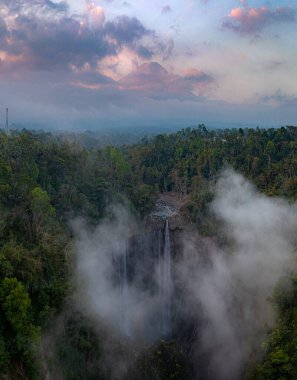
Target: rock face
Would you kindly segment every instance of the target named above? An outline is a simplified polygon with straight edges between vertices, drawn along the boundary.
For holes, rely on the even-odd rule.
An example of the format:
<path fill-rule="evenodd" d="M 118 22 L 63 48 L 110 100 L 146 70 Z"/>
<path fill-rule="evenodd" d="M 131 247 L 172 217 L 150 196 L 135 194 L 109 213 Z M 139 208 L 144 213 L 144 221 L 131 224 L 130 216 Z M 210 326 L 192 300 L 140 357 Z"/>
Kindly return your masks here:
<path fill-rule="evenodd" d="M 173 259 L 179 255 L 182 249 L 181 244 L 181 236 L 184 230 L 189 223 L 185 207 L 188 197 L 186 196 L 181 197 L 178 193 L 172 192 L 161 193 L 156 202 L 154 210 L 146 218 L 144 222 L 146 234 L 152 242 L 156 239 L 156 236 L 161 236 L 161 250 L 163 253 L 164 247 L 164 243 L 165 231 L 167 223 L 170 233 L 170 239 L 171 255 Z"/>
<path fill-rule="evenodd" d="M 148 228 L 153 230 L 160 229 L 164 229 L 166 218 L 168 221 L 170 231 L 171 230 L 183 230 L 188 222 L 188 219 L 185 210 L 185 205 L 188 200 L 187 196 L 180 197 L 177 193 L 172 192 L 168 193 L 164 193 L 160 194 L 158 198 L 156 203 L 155 208 L 150 215 L 146 218 L 145 223 Z"/>
<path fill-rule="evenodd" d="M 137 286 L 138 290 L 150 295 L 154 300 L 153 309 L 147 312 L 147 318 L 142 338 L 148 341 L 161 337 L 166 339 L 174 336 L 174 331 L 177 315 L 177 299 L 176 294 L 178 294 L 176 283 L 175 263 L 183 252 L 183 235 L 187 222 L 183 208 L 186 199 L 179 199 L 177 195 L 172 193 L 161 194 L 152 213 L 147 218 L 144 225 L 137 234 L 131 236 L 119 246 L 119 252 L 116 252 L 114 262 L 114 282 L 121 295 L 121 331 L 128 337 L 131 332 L 131 319 L 129 307 L 130 298 L 129 293 L 130 285 Z"/>

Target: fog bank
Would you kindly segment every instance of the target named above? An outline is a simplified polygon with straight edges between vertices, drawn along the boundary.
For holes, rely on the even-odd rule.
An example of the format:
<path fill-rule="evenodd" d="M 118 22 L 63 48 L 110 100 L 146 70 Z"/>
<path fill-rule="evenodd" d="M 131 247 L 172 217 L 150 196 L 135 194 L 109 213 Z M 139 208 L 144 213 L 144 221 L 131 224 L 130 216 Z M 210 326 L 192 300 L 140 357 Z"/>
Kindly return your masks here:
<path fill-rule="evenodd" d="M 268 327 L 272 325 L 275 317 L 271 297 L 275 287 L 282 278 L 290 273 L 293 268 L 294 242 L 296 242 L 297 214 L 296 206 L 277 198 L 270 198 L 260 193 L 240 175 L 229 169 L 222 173 L 215 190 L 215 199 L 210 208 L 220 221 L 225 236 L 230 242 L 226 251 L 214 246 L 207 265 L 200 265 L 192 245 L 185 240 L 183 258 L 179 265 L 179 275 L 187 289 L 189 306 L 198 303 L 203 321 L 201 328 L 198 354 L 207 357 L 207 370 L 210 379 L 235 379 L 242 378 L 242 372 L 255 350 L 259 349 Z"/>
<path fill-rule="evenodd" d="M 275 312 L 270 298 L 278 282 L 290 273 L 293 268 L 294 247 L 297 224 L 297 207 L 284 200 L 265 196 L 240 175 L 229 169 L 222 172 L 215 189 L 215 198 L 210 207 L 220 224 L 221 231 L 227 243 L 222 248 L 211 239 L 207 252 L 201 260 L 201 237 L 197 238 L 194 233 L 189 239 L 189 232 L 183 234 L 183 248 L 172 261 L 171 274 L 174 284 L 183 289 L 182 310 L 172 310 L 173 324 L 178 322 L 177 318 L 196 320 L 197 339 L 193 347 L 193 358 L 198 364 L 197 372 L 212 380 L 229 380 L 241 378 L 244 370 L 252 356 L 260 347 L 268 328 L 274 324 Z M 77 256 L 75 276 L 77 287 L 77 301 L 80 309 L 97 320 L 98 325 L 108 327 L 122 339 L 138 342 L 152 342 L 162 337 L 159 324 L 160 316 L 160 265 L 156 262 L 150 267 L 149 284 L 143 280 L 148 268 L 141 246 L 136 254 L 139 258 L 133 278 L 123 271 L 123 262 L 128 267 L 126 262 L 128 258 L 126 244 L 130 237 L 141 232 L 141 225 L 120 205 L 112 208 L 113 217 L 106 218 L 95 228 L 90 228 L 83 222 L 78 220 L 73 224 L 76 237 L 76 248 Z M 182 304 L 173 290 L 172 297 L 172 305 Z M 177 334 L 173 327 L 173 337 Z"/>

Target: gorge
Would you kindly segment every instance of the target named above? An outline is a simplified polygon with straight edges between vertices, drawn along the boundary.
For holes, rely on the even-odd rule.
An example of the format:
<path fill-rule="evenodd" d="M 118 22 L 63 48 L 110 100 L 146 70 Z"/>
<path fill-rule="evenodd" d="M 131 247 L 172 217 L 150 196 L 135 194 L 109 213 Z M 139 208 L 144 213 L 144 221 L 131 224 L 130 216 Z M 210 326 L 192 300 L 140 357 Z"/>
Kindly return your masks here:
<path fill-rule="evenodd" d="M 77 243 L 78 252 L 88 252 L 89 257 L 79 254 L 77 272 L 79 283 L 86 283 L 83 295 L 78 296 L 87 311 L 103 320 L 111 328 L 134 345 L 154 344 L 161 340 L 177 342 L 185 353 L 197 366 L 196 370 L 206 379 L 238 379 L 248 363 L 250 354 L 263 338 L 268 324 L 272 325 L 274 318 L 272 308 L 268 300 L 271 291 L 289 269 L 292 261 L 293 248 L 285 238 L 291 235 L 296 225 L 297 220 L 290 206 L 257 193 L 253 187 L 238 174 L 228 171 L 223 174 L 216 191 L 216 197 L 212 205 L 218 218 L 223 221 L 222 228 L 228 227 L 228 240 L 220 247 L 215 240 L 202 237 L 186 225 L 182 207 L 178 209 L 168 200 L 158 199 L 154 210 L 143 225 L 124 209 L 115 207 L 113 219 L 101 223 L 88 237 L 81 235 Z M 262 234 L 270 237 L 270 242 L 263 245 Z M 290 221 L 286 227 L 280 221 L 280 217 Z M 265 276 L 252 277 L 260 269 Z M 260 311 L 261 318 L 254 320 L 254 315 Z"/>

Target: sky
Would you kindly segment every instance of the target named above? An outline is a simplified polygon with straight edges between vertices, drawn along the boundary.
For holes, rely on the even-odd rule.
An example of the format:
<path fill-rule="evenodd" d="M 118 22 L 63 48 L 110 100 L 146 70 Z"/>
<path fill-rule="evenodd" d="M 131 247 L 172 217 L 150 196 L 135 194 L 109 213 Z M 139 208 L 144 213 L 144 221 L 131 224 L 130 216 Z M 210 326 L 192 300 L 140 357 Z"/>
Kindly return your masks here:
<path fill-rule="evenodd" d="M 210 126 L 223 125 L 253 125 L 266 126 L 297 125 L 297 0 L 270 1 L 240 0 L 98 0 L 91 1 L 79 0 L 56 1 L 50 0 L 0 0 L 0 125 L 4 125 L 5 109 L 9 108 L 10 123 L 18 124 L 28 127 L 82 130 L 89 129 L 153 126 L 185 126 L 203 123 Z"/>

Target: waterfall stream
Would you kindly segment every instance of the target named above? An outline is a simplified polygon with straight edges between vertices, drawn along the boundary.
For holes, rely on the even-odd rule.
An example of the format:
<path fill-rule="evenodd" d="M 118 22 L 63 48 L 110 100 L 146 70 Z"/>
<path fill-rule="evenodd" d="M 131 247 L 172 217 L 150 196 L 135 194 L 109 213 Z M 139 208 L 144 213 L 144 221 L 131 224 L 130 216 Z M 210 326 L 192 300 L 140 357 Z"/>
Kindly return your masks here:
<path fill-rule="evenodd" d="M 132 241 L 126 240 L 118 243 L 115 250 L 115 260 L 117 275 L 116 285 L 120 302 L 120 311 L 118 318 L 119 328 L 123 335 L 129 337 L 135 333 L 135 329 L 139 328 L 135 319 L 135 314 L 131 314 L 137 307 L 137 302 L 143 302 L 143 299 L 133 300 L 133 304 L 130 303 L 131 291 L 131 281 L 132 283 L 132 292 L 135 281 L 138 281 L 138 285 L 142 290 L 145 297 L 150 294 L 156 297 L 155 307 L 152 307 L 151 312 L 147 313 L 146 318 L 147 325 L 143 328 L 147 331 L 148 336 L 158 335 L 167 338 L 171 336 L 172 328 L 172 294 L 173 290 L 172 275 L 172 265 L 169 222 L 164 217 L 164 227 L 146 235 L 139 235 Z M 151 275 L 155 272 L 155 276 Z"/>
<path fill-rule="evenodd" d="M 120 294 L 121 302 L 121 315 L 120 322 L 121 328 L 120 328 L 124 335 L 129 336 L 130 334 L 129 314 L 128 295 L 129 290 L 128 281 L 128 257 L 129 251 L 128 242 L 123 242 L 119 245 L 117 254 L 118 268 L 118 286 Z"/>
<path fill-rule="evenodd" d="M 170 233 L 169 228 L 168 219 L 166 219 L 165 226 L 164 250 L 163 267 L 162 290 L 162 335 L 166 336 L 170 335 L 171 331 L 171 296 L 172 290 L 171 267 L 171 261 L 170 238 Z"/>
<path fill-rule="evenodd" d="M 124 332 L 126 336 L 130 336 L 129 317 L 128 292 L 128 281 L 127 277 L 128 257 L 128 244 L 127 242 L 125 243 L 123 261 L 124 261 L 123 266 L 123 270 L 124 274 L 123 279 L 123 289 L 122 289 L 124 308 L 124 321 L 123 319 L 124 327 Z"/>

